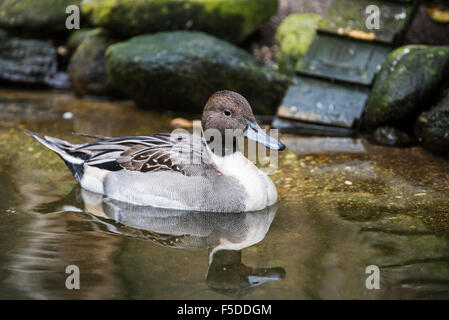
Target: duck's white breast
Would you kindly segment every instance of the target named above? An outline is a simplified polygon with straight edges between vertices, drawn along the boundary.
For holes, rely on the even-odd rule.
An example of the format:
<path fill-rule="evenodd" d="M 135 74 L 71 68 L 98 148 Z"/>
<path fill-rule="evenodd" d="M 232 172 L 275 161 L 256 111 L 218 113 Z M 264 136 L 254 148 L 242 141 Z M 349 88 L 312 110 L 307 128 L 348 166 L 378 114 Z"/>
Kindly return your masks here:
<path fill-rule="evenodd" d="M 247 198 L 245 201 L 245 211 L 252 211 L 264 209 L 266 207 L 273 204 L 277 201 L 277 191 L 275 186 L 271 179 L 262 171 L 258 168 L 240 152 L 236 152 L 224 157 L 218 156 L 212 153 L 211 156 L 218 169 L 225 175 L 237 179 L 244 188 L 247 194 Z"/>

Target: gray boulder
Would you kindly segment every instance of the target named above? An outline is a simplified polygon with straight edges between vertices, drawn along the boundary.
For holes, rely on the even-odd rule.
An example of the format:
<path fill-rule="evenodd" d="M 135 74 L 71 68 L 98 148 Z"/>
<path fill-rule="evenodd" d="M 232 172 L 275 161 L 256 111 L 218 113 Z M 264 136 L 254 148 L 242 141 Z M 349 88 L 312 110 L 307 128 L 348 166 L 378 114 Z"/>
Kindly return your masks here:
<path fill-rule="evenodd" d="M 216 91 L 225 89 L 238 92 L 247 98 L 256 113 L 263 114 L 274 114 L 281 101 L 289 83 L 288 78 L 280 74 L 270 67 L 259 65 L 251 55 L 229 43 L 203 33 L 179 31 L 180 32 L 164 32 L 151 35 L 140 36 L 110 46 L 106 53 L 107 71 L 112 84 L 118 89 L 142 105 L 156 108 L 201 113 L 204 105 L 210 95 Z"/>
<path fill-rule="evenodd" d="M 389 125 L 397 127 L 412 126 L 419 113 L 429 107 L 428 101 L 439 90 L 439 86 L 449 77 L 449 46 L 437 47 L 418 45 L 412 45 L 399 48 L 390 53 L 376 78 L 366 106 L 363 120 L 366 128 L 371 129 L 384 125 Z"/>

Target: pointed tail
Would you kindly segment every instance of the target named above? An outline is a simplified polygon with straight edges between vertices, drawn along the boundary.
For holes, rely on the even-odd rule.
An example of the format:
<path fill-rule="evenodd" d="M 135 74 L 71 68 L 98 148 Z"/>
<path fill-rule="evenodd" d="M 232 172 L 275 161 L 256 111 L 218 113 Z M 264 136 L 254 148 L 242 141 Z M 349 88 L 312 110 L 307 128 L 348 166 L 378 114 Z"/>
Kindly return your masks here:
<path fill-rule="evenodd" d="M 74 176 L 79 183 L 83 175 L 84 171 L 84 159 L 77 157 L 71 153 L 75 146 L 69 142 L 55 138 L 47 136 L 42 137 L 26 129 L 24 133 L 34 138 L 42 144 L 56 153 L 60 156 Z"/>

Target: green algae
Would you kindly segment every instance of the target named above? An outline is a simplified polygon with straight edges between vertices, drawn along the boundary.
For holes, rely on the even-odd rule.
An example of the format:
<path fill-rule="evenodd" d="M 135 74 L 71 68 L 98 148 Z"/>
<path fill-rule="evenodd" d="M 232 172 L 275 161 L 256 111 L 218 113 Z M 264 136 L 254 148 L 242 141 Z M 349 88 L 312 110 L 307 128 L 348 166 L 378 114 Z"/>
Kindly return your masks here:
<path fill-rule="evenodd" d="M 81 0 L 41 0 L 37 1 L 33 0 L 0 0 L 0 27 L 8 29 L 13 29 L 28 34 L 40 34 L 44 29 L 47 34 L 65 32 L 67 31 L 65 24 L 66 19 L 68 15 L 65 12 L 67 6 L 72 5 L 80 5 Z"/>

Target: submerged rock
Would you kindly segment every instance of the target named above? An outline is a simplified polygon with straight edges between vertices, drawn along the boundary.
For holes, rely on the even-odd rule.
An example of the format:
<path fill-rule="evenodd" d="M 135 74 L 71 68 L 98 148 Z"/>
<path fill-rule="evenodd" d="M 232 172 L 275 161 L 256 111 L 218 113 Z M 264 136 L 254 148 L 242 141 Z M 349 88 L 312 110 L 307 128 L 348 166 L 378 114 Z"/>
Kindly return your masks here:
<path fill-rule="evenodd" d="M 278 63 L 281 71 L 290 73 L 294 73 L 297 64 L 307 51 L 315 36 L 320 16 L 312 13 L 305 14 L 293 14 L 284 19 L 277 30 L 276 37 L 279 46 L 276 57 Z"/>
<path fill-rule="evenodd" d="M 115 33 L 128 36 L 164 31 L 185 30 L 194 30 L 209 33 L 232 42 L 241 42 L 252 33 L 265 21 L 277 11 L 277 0 L 186 0 L 182 1 L 174 0 L 161 0 L 157 1 L 145 0 L 138 1 L 118 0 L 83 0 L 82 5 L 82 12 L 88 16 L 92 24 L 110 29 Z"/>
<path fill-rule="evenodd" d="M 435 153 L 443 155 L 449 155 L 449 94 L 436 106 L 430 110 L 422 113 L 417 119 L 415 127 L 415 133 L 418 138 L 418 141 L 427 149 Z"/>
<path fill-rule="evenodd" d="M 419 45 L 412 45 L 399 48 L 390 53 L 376 79 L 367 103 L 364 116 L 364 123 L 366 128 L 371 129 L 384 125 L 390 125 L 402 127 L 409 127 L 413 125 L 415 119 L 420 111 L 427 109 L 428 105 L 428 101 L 437 90 L 439 86 L 449 75 L 449 47 L 434 47 Z"/>
<path fill-rule="evenodd" d="M 256 114 L 274 114 L 288 86 L 289 79 L 266 66 L 260 66 L 250 54 L 224 41 L 200 32 L 182 32 L 166 32 L 140 36 L 110 46 L 106 54 L 108 75 L 113 85 L 142 105 L 157 108 L 201 113 L 204 105 L 211 94 L 216 91 L 225 89 L 238 92 L 247 98 Z"/>
<path fill-rule="evenodd" d="M 24 83 L 49 86 L 64 89 L 69 87 L 67 74 L 62 72 L 58 72 L 57 67 L 57 49 L 48 42 L 37 40 L 22 39 L 10 36 L 7 32 L 0 30 L 0 80 L 8 82 Z"/>
<path fill-rule="evenodd" d="M 0 27 L 13 30 L 21 33 L 37 35 L 42 33 L 49 34 L 59 33 L 67 31 L 65 22 L 68 15 L 65 11 L 68 5 L 80 5 L 81 0 L 0 0 Z"/>
<path fill-rule="evenodd" d="M 376 129 L 373 134 L 368 137 L 370 142 L 381 145 L 388 146 L 396 146 L 398 147 L 403 146 L 407 146 L 411 144 L 411 140 L 409 136 L 404 132 L 396 128 L 388 126 L 383 126 Z"/>
<path fill-rule="evenodd" d="M 109 46 L 118 41 L 106 31 L 101 29 L 97 29 L 88 33 L 71 58 L 68 70 L 69 77 L 74 91 L 79 95 L 107 95 L 113 92 L 112 86 L 108 78 L 106 70 L 105 52 Z"/>

